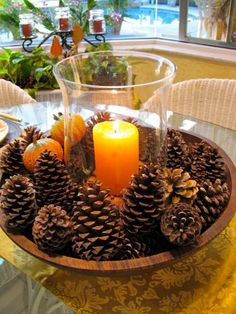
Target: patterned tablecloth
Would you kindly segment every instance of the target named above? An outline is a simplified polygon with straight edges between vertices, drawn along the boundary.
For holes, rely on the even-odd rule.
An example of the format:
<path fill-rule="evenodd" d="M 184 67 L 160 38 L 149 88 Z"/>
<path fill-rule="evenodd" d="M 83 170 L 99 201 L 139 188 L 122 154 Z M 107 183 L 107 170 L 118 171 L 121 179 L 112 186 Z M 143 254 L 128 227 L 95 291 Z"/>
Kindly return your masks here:
<path fill-rule="evenodd" d="M 0 229 L 0 255 L 19 269 L 40 283 L 78 313 L 85 314 L 93 314 L 97 313 L 108 314 L 114 313 L 121 314 L 141 314 L 174 313 L 189 314 L 193 313 L 220 314 L 236 313 L 236 217 L 234 217 L 227 228 L 205 247 L 194 254 L 168 267 L 135 275 L 129 274 L 121 276 L 89 276 L 79 272 L 57 268 L 37 259 L 26 253 L 16 245 Z M 193 131 L 211 139 L 221 146 L 236 164 L 236 151 L 234 143 L 236 139 L 236 132 L 179 115 L 169 113 L 169 123 L 174 127 Z"/>

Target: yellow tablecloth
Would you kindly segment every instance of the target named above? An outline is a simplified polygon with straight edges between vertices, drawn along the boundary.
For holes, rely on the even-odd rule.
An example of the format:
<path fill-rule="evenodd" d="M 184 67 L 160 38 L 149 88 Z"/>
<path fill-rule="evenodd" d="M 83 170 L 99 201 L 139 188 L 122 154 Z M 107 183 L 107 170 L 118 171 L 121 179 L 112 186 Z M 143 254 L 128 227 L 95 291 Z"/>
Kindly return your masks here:
<path fill-rule="evenodd" d="M 169 267 L 134 276 L 130 275 L 122 276 L 104 277 L 83 275 L 79 272 L 61 269 L 49 265 L 31 256 L 15 245 L 5 234 L 1 229 L 0 234 L 0 255 L 11 263 L 47 288 L 56 296 L 79 313 L 84 314 L 93 314 L 97 313 L 108 314 L 113 313 L 126 314 L 142 314 L 175 313 L 188 314 L 192 313 L 223 314 L 236 313 L 236 217 L 234 217 L 229 226 L 215 239 L 205 247 L 193 255 Z"/>

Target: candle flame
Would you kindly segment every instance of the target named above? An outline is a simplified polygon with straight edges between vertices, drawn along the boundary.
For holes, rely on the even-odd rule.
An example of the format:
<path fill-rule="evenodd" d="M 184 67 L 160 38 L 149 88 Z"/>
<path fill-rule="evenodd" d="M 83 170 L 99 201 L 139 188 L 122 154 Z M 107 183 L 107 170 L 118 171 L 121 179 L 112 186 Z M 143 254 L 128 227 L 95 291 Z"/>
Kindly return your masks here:
<path fill-rule="evenodd" d="M 119 129 L 119 120 L 115 120 L 113 125 L 113 129 L 114 133 L 117 133 Z"/>

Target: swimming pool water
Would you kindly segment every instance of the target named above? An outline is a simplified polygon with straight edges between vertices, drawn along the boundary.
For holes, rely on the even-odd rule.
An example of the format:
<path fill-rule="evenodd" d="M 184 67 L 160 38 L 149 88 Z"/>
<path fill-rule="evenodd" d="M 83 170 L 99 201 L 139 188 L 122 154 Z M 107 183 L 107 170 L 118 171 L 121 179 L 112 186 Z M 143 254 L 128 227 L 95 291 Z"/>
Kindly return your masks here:
<path fill-rule="evenodd" d="M 141 8 L 128 8 L 125 12 L 125 17 L 127 17 L 138 20 L 141 19 L 149 17 L 150 18 L 150 22 L 153 23 L 155 19 L 155 8 L 145 8 L 139 7 Z M 158 9 L 157 12 L 157 19 L 162 21 L 163 24 L 171 24 L 174 20 L 179 19 L 179 12 L 177 11 L 165 9 Z M 195 19 L 197 18 L 193 15 L 189 15 L 189 18 Z"/>

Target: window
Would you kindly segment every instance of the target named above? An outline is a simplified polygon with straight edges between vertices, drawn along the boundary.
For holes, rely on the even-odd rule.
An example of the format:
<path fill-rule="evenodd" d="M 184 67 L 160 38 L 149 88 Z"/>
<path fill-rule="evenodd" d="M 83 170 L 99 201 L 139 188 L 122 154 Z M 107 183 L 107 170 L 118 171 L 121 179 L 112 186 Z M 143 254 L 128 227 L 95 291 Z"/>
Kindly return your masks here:
<path fill-rule="evenodd" d="M 106 38 L 112 39 L 145 38 L 160 38 L 174 40 L 235 48 L 236 46 L 236 12 L 234 0 L 151 0 L 97 0 L 97 7 L 104 10 L 106 22 Z M 22 41 L 19 34 L 19 14 L 23 12 L 27 12 L 22 0 L 2 0 L 0 6 L 0 46 L 7 46 L 22 45 Z M 51 0 L 44 1 L 30 0 L 38 8 L 39 8 L 43 15 L 38 14 L 35 20 L 37 32 L 37 38 L 33 38 L 33 45 L 40 43 L 50 32 L 41 21 L 46 15 L 56 28 L 55 9 L 59 6 L 59 1 Z M 81 8 L 86 11 L 87 5 L 92 1 L 64 0 L 64 3 L 75 9 L 73 19 L 77 13 L 77 16 L 82 13 Z"/>

